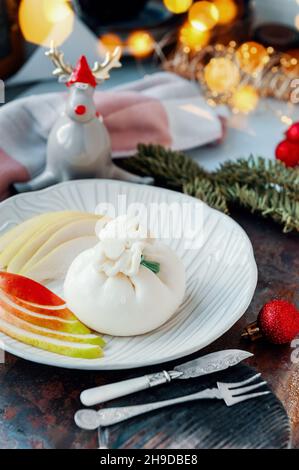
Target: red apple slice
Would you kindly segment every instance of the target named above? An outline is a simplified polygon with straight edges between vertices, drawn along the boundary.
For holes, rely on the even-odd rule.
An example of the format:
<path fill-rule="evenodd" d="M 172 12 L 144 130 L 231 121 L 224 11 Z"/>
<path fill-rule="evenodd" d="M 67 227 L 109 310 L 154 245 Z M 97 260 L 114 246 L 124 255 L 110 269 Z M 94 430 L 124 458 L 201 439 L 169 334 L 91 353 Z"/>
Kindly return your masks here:
<path fill-rule="evenodd" d="M 103 347 L 105 346 L 105 341 L 99 336 L 95 334 L 73 334 L 65 332 L 62 332 L 47 328 L 38 326 L 23 320 L 10 313 L 2 307 L 0 307 L 0 319 L 1 319 L 8 323 L 31 333 L 37 334 L 52 338 L 57 339 L 64 341 L 75 342 L 87 344 L 94 344 Z"/>
<path fill-rule="evenodd" d="M 0 272 L 0 305 L 6 310 L 21 319 L 42 327 L 73 333 L 89 334 L 90 330 L 81 323 L 69 309 L 65 308 L 65 302 L 58 296 L 44 286 L 32 280 L 20 275 L 4 272 Z M 32 307 L 25 302 L 31 302 L 40 307 Z M 47 308 L 50 306 L 57 307 L 61 307 L 61 309 L 54 310 Z"/>
<path fill-rule="evenodd" d="M 29 313 L 37 313 L 50 316 L 71 320 L 77 320 L 73 313 L 66 307 L 66 303 L 60 306 L 41 306 L 41 305 L 21 300 L 6 293 L 0 289 L 0 296 L 3 300 L 10 301 L 10 304 L 13 303 L 15 308 L 25 309 Z"/>
<path fill-rule="evenodd" d="M 93 359 L 99 358 L 103 356 L 103 352 L 100 346 L 92 344 L 86 344 L 60 340 L 29 332 L 25 330 L 0 319 L 0 331 L 9 336 L 17 340 L 35 347 L 55 353 L 78 358 Z"/>
<path fill-rule="evenodd" d="M 10 300 L 8 296 L 3 295 L 0 290 L 0 306 L 8 312 L 17 317 L 23 320 L 38 326 L 48 328 L 53 330 L 77 334 L 90 334 L 91 330 L 84 325 L 78 320 L 74 316 L 74 319 L 67 319 L 61 318 L 52 314 L 48 315 L 35 312 L 21 306 L 17 304 Z"/>
<path fill-rule="evenodd" d="M 5 272 L 0 272 L 0 293 L 8 297 L 10 301 L 26 309 L 27 307 L 30 311 L 47 315 L 52 315 L 71 320 L 77 320 L 71 311 L 67 309 L 64 300 L 42 285 L 34 281 L 23 276 Z"/>
<path fill-rule="evenodd" d="M 101 348 L 105 343 L 103 339 L 95 335 L 76 318 L 71 311 L 66 308 L 63 300 L 45 287 L 32 280 L 20 275 L 4 272 L 0 272 L 0 331 L 17 340 L 35 347 L 59 354 L 89 359 L 102 357 L 103 353 Z"/>
<path fill-rule="evenodd" d="M 44 286 L 35 281 L 23 276 L 15 274 L 2 271 L 0 274 L 0 289 L 11 296 L 15 297 L 23 301 L 30 302 L 44 306 L 60 306 L 65 305 L 65 301 Z"/>

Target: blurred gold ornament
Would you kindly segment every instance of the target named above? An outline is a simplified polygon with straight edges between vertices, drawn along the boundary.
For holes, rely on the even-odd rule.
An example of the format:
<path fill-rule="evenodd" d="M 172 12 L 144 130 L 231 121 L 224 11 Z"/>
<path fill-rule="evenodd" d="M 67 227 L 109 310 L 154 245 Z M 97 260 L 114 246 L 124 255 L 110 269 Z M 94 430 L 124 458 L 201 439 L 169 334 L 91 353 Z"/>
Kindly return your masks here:
<path fill-rule="evenodd" d="M 286 74 L 294 78 L 299 77 L 299 49 L 293 49 L 295 50 L 290 50 L 283 54 L 280 60 L 283 69 Z"/>
<path fill-rule="evenodd" d="M 228 24 L 232 22 L 236 17 L 238 13 L 238 9 L 236 4 L 234 0 L 214 0 L 214 3 L 218 10 L 219 16 L 218 24 Z"/>
<path fill-rule="evenodd" d="M 22 33 L 27 41 L 38 45 L 49 46 L 53 40 L 56 46 L 60 46 L 69 36 L 73 30 L 74 18 L 74 13 L 70 6 L 70 2 L 66 0 L 22 0 L 19 9 L 19 22 Z"/>
<path fill-rule="evenodd" d="M 259 99 L 259 95 L 256 89 L 251 85 L 241 85 L 233 94 L 231 100 L 231 104 L 234 110 L 238 112 L 241 112 L 246 114 L 253 111 L 257 106 Z"/>
<path fill-rule="evenodd" d="M 118 47 L 122 48 L 122 42 L 120 38 L 117 34 L 111 33 L 106 33 L 108 34 L 103 34 L 100 38 L 100 42 L 108 52 L 114 52 L 117 46 Z"/>
<path fill-rule="evenodd" d="M 136 31 L 131 34 L 128 38 L 127 42 L 129 50 L 130 50 L 131 54 L 137 58 L 141 58 L 145 57 L 149 55 L 153 52 L 155 42 L 153 38 L 150 33 L 143 31 Z"/>
<path fill-rule="evenodd" d="M 194 3 L 191 7 L 189 11 L 189 21 L 194 28 L 200 31 L 204 31 L 211 30 L 217 23 L 219 19 L 219 13 L 217 8 L 214 3 L 206 1 L 201 1 Z"/>
<path fill-rule="evenodd" d="M 252 42 L 247 42 L 242 44 L 238 49 L 236 54 L 241 68 L 243 70 L 247 73 L 253 73 L 258 69 L 263 67 L 267 62 L 269 58 L 267 51 L 265 47 L 255 42 L 251 41 Z"/>
<path fill-rule="evenodd" d="M 164 4 L 167 9 L 173 13 L 178 14 L 184 13 L 185 12 L 189 9 L 192 4 L 193 0 L 163 0 Z"/>
<path fill-rule="evenodd" d="M 230 91 L 238 85 L 240 80 L 240 76 L 238 68 L 236 64 L 230 59 L 226 57 L 220 57 L 218 58 L 212 58 L 209 62 L 204 69 L 204 78 L 208 87 L 212 92 L 221 93 L 226 93 Z"/>
<path fill-rule="evenodd" d="M 208 44 L 210 39 L 211 35 L 209 31 L 200 31 L 196 29 L 187 21 L 181 28 L 179 38 L 180 42 L 185 46 L 189 47 L 191 50 L 195 51 L 200 49 Z"/>

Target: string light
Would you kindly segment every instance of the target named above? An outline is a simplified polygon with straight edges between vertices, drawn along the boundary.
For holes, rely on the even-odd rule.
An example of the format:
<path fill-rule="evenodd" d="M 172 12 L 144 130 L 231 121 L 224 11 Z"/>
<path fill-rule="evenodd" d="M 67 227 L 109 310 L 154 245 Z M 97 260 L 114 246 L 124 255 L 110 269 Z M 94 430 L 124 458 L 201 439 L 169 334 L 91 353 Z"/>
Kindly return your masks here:
<path fill-rule="evenodd" d="M 250 85 L 241 85 L 233 94 L 231 100 L 232 107 L 235 112 L 241 112 L 247 114 L 253 111 L 257 106 L 259 99 L 258 93 L 254 87 Z"/>
<path fill-rule="evenodd" d="M 118 35 L 116 34 L 110 33 L 106 33 L 108 34 L 103 34 L 100 38 L 100 42 L 109 52 L 113 52 L 114 51 L 116 47 L 122 47 L 122 42 Z"/>
<path fill-rule="evenodd" d="M 164 4 L 167 9 L 173 13 L 178 14 L 184 13 L 185 12 L 189 9 L 192 4 L 193 0 L 163 0 Z"/>
<path fill-rule="evenodd" d="M 224 57 L 220 57 L 218 58 L 212 58 L 204 70 L 204 76 L 206 83 L 208 87 L 212 92 L 221 93 L 225 93 L 230 91 L 238 85 L 240 80 L 240 76 L 239 71 L 237 65 L 228 58 Z"/>
<path fill-rule="evenodd" d="M 206 1 L 201 1 L 194 3 L 191 7 L 189 11 L 189 20 L 192 26 L 196 29 L 200 31 L 205 31 L 210 30 L 216 25 L 219 18 L 219 13 L 217 8 L 214 3 Z"/>
<path fill-rule="evenodd" d="M 182 27 L 180 31 L 179 39 L 182 44 L 189 47 L 191 50 L 195 51 L 200 49 L 208 44 L 211 36 L 209 31 L 199 31 L 192 26 L 188 21 Z"/>
<path fill-rule="evenodd" d="M 60 46 L 69 36 L 73 30 L 74 18 L 74 13 L 68 0 L 41 0 L 37 2 L 36 0 L 22 0 L 19 9 L 19 24 L 23 35 L 28 42 L 49 47 L 54 40 L 55 46 Z"/>
<path fill-rule="evenodd" d="M 292 85 L 292 79 L 299 76 L 299 49 L 295 49 L 282 53 L 269 46 L 266 50 L 261 46 L 261 55 L 254 43 L 253 57 L 261 57 L 261 63 L 249 61 L 245 63 L 247 72 L 240 65 L 240 52 L 235 41 L 230 41 L 228 45 L 210 43 L 200 49 L 198 53 L 192 51 L 190 47 L 183 45 L 179 45 L 173 55 L 163 62 L 164 69 L 178 74 L 186 78 L 196 79 L 202 87 L 203 93 L 210 105 L 226 104 L 236 112 L 242 111 L 247 113 L 255 109 L 261 96 L 269 96 L 286 101 L 291 101 Z M 246 53 L 253 44 L 247 43 L 245 50 Z M 245 55 L 246 60 L 249 57 Z"/>
<path fill-rule="evenodd" d="M 153 52 L 154 48 L 154 44 L 155 42 L 152 36 L 148 32 L 142 31 L 136 31 L 131 34 L 128 38 L 127 44 L 129 49 L 133 56 L 137 58 L 141 58 L 145 57 L 149 55 Z"/>
<path fill-rule="evenodd" d="M 282 115 L 280 119 L 281 119 L 281 122 L 289 126 L 291 126 L 293 124 L 293 120 L 289 117 L 285 115 Z"/>
<path fill-rule="evenodd" d="M 237 51 L 237 57 L 241 68 L 247 73 L 251 73 L 262 67 L 269 59 L 267 51 L 265 47 L 255 42 L 246 42 L 239 47 Z"/>
<path fill-rule="evenodd" d="M 231 23 L 236 17 L 238 13 L 238 9 L 236 4 L 234 0 L 214 0 L 214 3 L 218 10 L 219 16 L 218 23 L 223 25 Z"/>

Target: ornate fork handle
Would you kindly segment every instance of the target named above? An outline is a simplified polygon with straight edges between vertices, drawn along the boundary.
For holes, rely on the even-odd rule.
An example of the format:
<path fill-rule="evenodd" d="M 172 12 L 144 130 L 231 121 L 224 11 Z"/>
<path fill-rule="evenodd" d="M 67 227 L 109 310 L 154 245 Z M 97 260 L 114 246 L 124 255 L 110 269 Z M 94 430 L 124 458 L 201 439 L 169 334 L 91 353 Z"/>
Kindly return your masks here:
<path fill-rule="evenodd" d="M 190 401 L 202 399 L 220 399 L 221 397 L 219 392 L 217 388 L 207 389 L 196 393 L 181 397 L 148 404 L 132 406 L 110 408 L 102 409 L 98 411 L 99 419 L 99 426 L 109 426 L 140 415 L 145 413 L 176 404 L 184 403 Z"/>

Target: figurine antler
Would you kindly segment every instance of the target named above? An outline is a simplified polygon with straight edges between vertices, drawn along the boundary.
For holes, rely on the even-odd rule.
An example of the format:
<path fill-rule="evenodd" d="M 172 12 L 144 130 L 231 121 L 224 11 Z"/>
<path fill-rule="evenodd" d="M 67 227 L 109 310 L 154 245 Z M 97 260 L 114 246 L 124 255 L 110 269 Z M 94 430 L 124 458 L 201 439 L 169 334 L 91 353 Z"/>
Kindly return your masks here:
<path fill-rule="evenodd" d="M 121 64 L 119 60 L 121 56 L 121 48 L 117 47 L 112 54 L 108 53 L 106 55 L 105 59 L 102 63 L 96 62 L 95 63 L 92 72 L 94 76 L 98 83 L 110 77 L 109 72 L 112 68 L 116 68 L 121 67 Z"/>
<path fill-rule="evenodd" d="M 73 71 L 73 67 L 70 65 L 65 63 L 64 60 L 64 53 L 56 48 L 55 49 L 54 44 L 52 41 L 50 49 L 44 54 L 51 59 L 55 67 L 56 67 L 53 73 L 54 76 L 67 77 L 71 75 Z"/>

